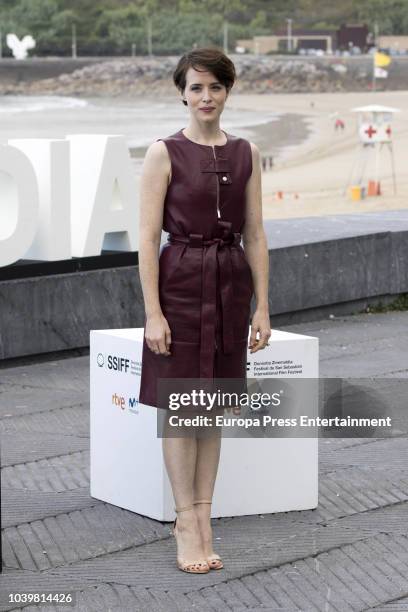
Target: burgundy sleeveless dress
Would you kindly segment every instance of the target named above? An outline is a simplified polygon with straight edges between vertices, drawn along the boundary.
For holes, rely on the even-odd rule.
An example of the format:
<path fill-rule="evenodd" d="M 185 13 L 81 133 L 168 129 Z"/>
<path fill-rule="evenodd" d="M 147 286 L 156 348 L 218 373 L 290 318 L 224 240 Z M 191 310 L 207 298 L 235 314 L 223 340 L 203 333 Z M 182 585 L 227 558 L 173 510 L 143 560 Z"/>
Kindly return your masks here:
<path fill-rule="evenodd" d="M 227 134 L 227 144 L 210 146 L 193 142 L 180 131 L 164 139 L 171 161 L 171 179 L 164 202 L 163 229 L 169 234 L 167 243 L 162 246 L 159 258 L 159 296 L 161 308 L 171 330 L 170 356 L 155 354 L 143 338 L 142 364 L 139 403 L 164 408 L 158 404 L 157 383 L 160 378 L 235 378 L 246 379 L 246 362 L 250 315 L 250 305 L 254 287 L 251 270 L 240 242 L 245 219 L 245 188 L 252 171 L 252 154 L 248 140 Z"/>

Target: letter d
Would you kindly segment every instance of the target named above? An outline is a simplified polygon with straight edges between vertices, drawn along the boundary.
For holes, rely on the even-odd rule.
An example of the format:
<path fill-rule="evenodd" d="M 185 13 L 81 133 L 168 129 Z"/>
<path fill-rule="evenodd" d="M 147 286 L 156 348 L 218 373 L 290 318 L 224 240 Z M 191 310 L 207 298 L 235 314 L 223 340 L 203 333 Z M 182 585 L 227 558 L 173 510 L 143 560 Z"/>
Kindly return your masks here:
<path fill-rule="evenodd" d="M 39 200 L 37 179 L 31 162 L 23 152 L 10 145 L 0 145 L 0 267 L 11 264 L 24 257 L 33 242 L 37 229 L 39 214 Z"/>

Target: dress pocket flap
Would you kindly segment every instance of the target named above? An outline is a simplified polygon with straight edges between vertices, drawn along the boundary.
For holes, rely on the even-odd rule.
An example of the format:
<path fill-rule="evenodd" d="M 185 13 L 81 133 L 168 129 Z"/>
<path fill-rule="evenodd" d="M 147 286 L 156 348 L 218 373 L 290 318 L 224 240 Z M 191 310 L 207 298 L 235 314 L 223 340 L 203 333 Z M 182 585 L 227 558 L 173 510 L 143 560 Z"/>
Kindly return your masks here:
<path fill-rule="evenodd" d="M 225 158 L 218 158 L 216 159 L 201 159 L 200 164 L 201 172 L 230 172 L 230 166 L 229 159 Z"/>

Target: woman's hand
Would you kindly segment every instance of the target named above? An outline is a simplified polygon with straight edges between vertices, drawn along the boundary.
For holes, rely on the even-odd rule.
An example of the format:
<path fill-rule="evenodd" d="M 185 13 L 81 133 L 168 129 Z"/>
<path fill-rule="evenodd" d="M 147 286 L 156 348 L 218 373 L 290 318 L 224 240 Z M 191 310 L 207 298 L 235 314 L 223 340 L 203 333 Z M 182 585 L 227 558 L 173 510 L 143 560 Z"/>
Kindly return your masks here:
<path fill-rule="evenodd" d="M 269 343 L 268 341 L 271 335 L 270 320 L 268 311 L 256 309 L 252 319 L 251 328 L 250 341 L 248 346 L 251 350 L 251 354 L 266 347 Z M 256 338 L 258 331 L 260 336 L 259 339 Z"/>
<path fill-rule="evenodd" d="M 163 314 L 150 315 L 146 320 L 146 324 L 145 337 L 148 348 L 156 354 L 159 354 L 167 356 L 171 355 L 170 351 L 171 337 L 171 331 L 167 321 Z"/>

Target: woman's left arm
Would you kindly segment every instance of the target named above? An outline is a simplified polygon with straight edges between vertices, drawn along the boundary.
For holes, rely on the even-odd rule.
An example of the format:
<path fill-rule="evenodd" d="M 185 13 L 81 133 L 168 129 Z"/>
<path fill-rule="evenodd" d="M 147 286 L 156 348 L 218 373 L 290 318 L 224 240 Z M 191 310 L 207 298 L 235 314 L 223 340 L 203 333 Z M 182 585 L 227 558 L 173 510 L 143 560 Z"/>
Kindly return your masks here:
<path fill-rule="evenodd" d="M 256 144 L 250 143 L 252 152 L 252 173 L 247 183 L 245 193 L 245 224 L 242 234 L 245 253 L 252 272 L 256 302 L 256 309 L 252 318 L 250 340 L 248 347 L 252 353 L 265 347 L 271 335 L 268 298 L 269 270 L 269 259 L 267 243 L 262 217 L 262 192 L 261 177 L 260 154 Z M 260 338 L 256 337 L 259 331 Z"/>

